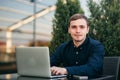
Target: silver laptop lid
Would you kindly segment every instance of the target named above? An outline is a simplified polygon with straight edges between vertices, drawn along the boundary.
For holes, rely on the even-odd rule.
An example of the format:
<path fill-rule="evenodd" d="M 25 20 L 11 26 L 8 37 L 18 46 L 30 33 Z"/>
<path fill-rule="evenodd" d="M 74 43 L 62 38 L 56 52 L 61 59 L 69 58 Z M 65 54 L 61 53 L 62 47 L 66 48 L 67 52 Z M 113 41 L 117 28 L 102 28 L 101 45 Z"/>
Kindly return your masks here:
<path fill-rule="evenodd" d="M 16 50 L 16 54 L 17 66 L 18 74 L 28 76 L 34 76 L 45 77 L 49 77 L 51 76 L 50 67 L 49 51 L 49 48 L 47 47 L 17 47 Z"/>

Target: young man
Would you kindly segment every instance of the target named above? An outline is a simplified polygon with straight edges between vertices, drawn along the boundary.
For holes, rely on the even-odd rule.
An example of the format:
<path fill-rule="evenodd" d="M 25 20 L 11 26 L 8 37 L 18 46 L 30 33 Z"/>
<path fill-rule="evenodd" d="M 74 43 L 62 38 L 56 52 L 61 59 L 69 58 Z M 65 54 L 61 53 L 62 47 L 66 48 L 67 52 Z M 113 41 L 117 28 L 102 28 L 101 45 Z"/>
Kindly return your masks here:
<path fill-rule="evenodd" d="M 55 53 L 51 55 L 50 60 L 51 58 L 51 70 L 52 74 L 56 75 L 60 74 L 77 75 L 92 77 L 97 77 L 102 74 L 102 70 L 104 55 L 104 47 L 100 42 L 95 40 L 91 38 L 87 35 L 89 31 L 88 21 L 86 17 L 83 15 L 79 14 L 75 14 L 70 18 L 69 23 L 68 31 L 72 38 L 72 40 L 68 42 L 62 44 L 57 48 Z M 64 67 L 57 67 L 62 63 Z"/>

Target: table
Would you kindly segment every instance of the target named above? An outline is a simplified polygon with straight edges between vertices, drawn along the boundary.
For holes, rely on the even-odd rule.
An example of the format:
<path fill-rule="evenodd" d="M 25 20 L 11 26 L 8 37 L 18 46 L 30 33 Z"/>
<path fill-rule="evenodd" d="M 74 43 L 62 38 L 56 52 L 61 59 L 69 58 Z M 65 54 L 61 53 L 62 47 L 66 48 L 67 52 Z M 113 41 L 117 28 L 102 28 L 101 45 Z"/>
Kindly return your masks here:
<path fill-rule="evenodd" d="M 13 54 L 0 53 L 0 74 L 10 73 L 14 73 L 17 72 L 16 67 L 16 62 L 15 55 Z"/>
<path fill-rule="evenodd" d="M 49 79 L 45 78 L 35 77 L 27 77 L 23 76 L 25 77 L 21 76 L 20 76 L 16 73 L 14 74 L 6 74 L 0 75 L 0 80 L 88 80 L 86 76 L 73 76 L 75 77 L 72 76 L 60 78 Z"/>

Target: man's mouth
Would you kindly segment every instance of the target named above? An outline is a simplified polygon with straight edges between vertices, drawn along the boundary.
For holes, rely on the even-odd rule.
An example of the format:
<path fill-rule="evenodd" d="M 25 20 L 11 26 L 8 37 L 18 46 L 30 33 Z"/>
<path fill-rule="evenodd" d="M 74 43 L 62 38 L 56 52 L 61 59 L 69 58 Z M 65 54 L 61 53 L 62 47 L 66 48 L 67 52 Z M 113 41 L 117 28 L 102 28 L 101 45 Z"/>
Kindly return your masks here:
<path fill-rule="evenodd" d="M 81 35 L 74 35 L 77 36 L 83 36 Z"/>

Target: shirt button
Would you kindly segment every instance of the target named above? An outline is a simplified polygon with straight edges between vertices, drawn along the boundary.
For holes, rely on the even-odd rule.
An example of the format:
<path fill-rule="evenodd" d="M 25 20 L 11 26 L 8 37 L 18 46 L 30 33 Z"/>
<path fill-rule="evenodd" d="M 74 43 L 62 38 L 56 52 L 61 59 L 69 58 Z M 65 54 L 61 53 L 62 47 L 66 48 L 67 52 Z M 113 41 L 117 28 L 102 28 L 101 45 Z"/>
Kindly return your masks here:
<path fill-rule="evenodd" d="M 78 52 L 75 53 L 78 54 Z"/>
<path fill-rule="evenodd" d="M 77 64 L 78 64 L 78 62 L 74 62 Z"/>
<path fill-rule="evenodd" d="M 79 49 L 82 50 L 82 47 Z"/>

